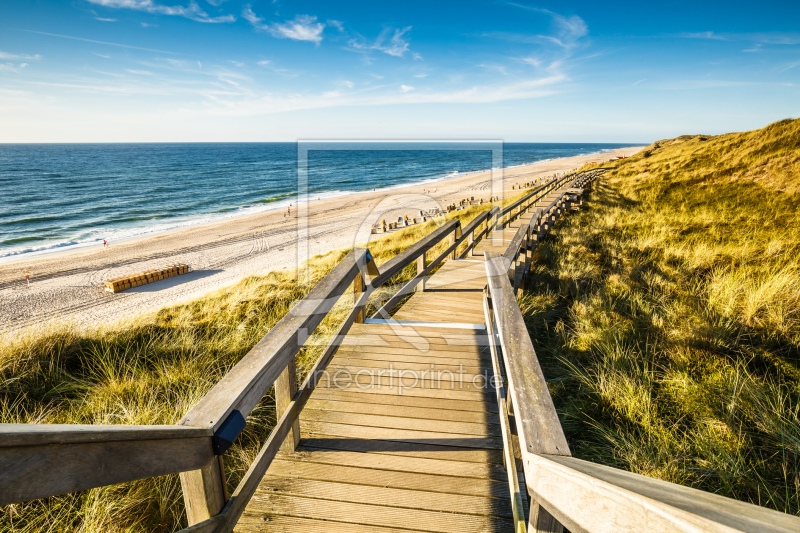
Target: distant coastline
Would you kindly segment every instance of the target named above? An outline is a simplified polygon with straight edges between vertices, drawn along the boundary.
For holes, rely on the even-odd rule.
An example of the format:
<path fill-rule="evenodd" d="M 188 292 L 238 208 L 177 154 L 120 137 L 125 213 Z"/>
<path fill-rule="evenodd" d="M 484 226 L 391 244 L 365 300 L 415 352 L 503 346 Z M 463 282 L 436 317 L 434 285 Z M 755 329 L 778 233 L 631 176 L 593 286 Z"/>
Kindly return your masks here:
<path fill-rule="evenodd" d="M 278 211 L 267 211 L 114 242 L 107 247 L 100 246 L 33 257 L 19 257 L 0 265 L 0 295 L 5 305 L 0 307 L 0 331 L 49 322 L 69 322 L 76 329 L 120 320 L 200 297 L 212 291 L 235 283 L 245 277 L 295 267 L 306 257 L 367 243 L 382 236 L 369 234 L 371 225 L 381 219 L 392 220 L 399 216 L 414 216 L 418 210 L 439 207 L 470 197 L 487 201 L 493 190 L 490 171 L 459 174 L 423 184 L 409 185 L 390 190 L 382 189 L 309 202 L 305 236 L 298 229 L 298 219 Z M 505 169 L 503 188 L 507 194 L 515 194 L 512 185 L 567 171 L 599 159 L 596 152 Z M 104 280 L 177 262 L 191 265 L 193 272 L 172 279 L 137 287 L 115 296 L 104 291 Z M 642 147 L 614 149 L 613 155 L 632 155 Z M 32 282 L 27 286 L 24 275 L 27 269 Z"/>
<path fill-rule="evenodd" d="M 39 238 L 52 230 L 46 226 L 51 222 L 59 223 L 59 214 L 54 212 L 37 213 L 28 211 L 21 219 L 24 224 L 25 218 L 37 221 L 41 217 L 48 218 L 43 227 L 32 227 L 30 233 L 26 233 L 20 224 L 11 225 L 11 230 L 2 233 L 11 234 L 4 245 L 0 240 L 0 264 L 19 261 L 95 248 L 102 245 L 103 240 L 116 243 L 153 236 L 211 223 L 215 223 L 251 215 L 285 210 L 289 205 L 297 203 L 298 197 L 296 191 L 286 191 L 287 184 L 282 182 L 280 191 L 265 199 L 247 202 L 242 205 L 218 206 L 215 210 L 193 214 L 189 213 L 173 216 L 162 222 L 163 214 L 142 212 L 134 206 L 132 220 L 110 225 L 76 229 L 73 235 L 62 238 Z M 410 187 L 428 185 L 476 173 L 489 172 L 489 168 L 462 169 L 410 181 L 403 181 L 398 176 L 384 175 L 385 182 L 400 179 L 396 185 L 374 183 L 376 190 L 389 191 Z M 527 146 L 534 147 L 524 156 L 535 157 L 537 149 L 542 153 L 567 150 L 580 153 L 587 147 L 600 147 L 600 144 L 572 144 L 516 143 L 508 146 Z M 315 199 L 328 200 L 373 192 L 368 188 L 322 190 L 317 187 L 310 189 L 309 196 Z M 507 164 L 505 170 L 514 169 L 559 158 L 544 157 L 531 163 Z M 626 146 L 608 145 L 613 147 L 583 153 L 587 155 L 598 155 Z M 153 221 L 148 224 L 134 222 L 138 218 Z M 63 176 L 56 173 L 51 179 L 58 180 Z M 8 221 L 0 217 L 0 228 Z M 39 183 L 48 181 L 46 177 L 37 179 Z M 517 158 L 512 157 L 511 163 L 516 162 Z M 459 162 L 469 164 L 469 160 Z M 0 181 L 0 191 L 4 187 Z M 79 220 L 77 226 L 85 222 Z M 21 243 L 31 243 L 27 247 Z M 13 194 L 15 189 L 8 189 Z"/>

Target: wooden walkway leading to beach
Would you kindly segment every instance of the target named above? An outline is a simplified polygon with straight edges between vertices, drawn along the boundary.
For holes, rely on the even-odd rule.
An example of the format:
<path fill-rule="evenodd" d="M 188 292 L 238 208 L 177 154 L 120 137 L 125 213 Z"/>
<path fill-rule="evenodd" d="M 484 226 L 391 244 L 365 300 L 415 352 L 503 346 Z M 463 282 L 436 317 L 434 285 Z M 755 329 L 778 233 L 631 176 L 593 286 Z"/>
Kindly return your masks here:
<path fill-rule="evenodd" d="M 354 324 L 328 365 L 328 377 L 316 387 L 300 416 L 300 441 L 295 451 L 278 453 L 236 527 L 236 531 L 398 532 L 411 530 L 434 532 L 484 532 L 515 531 L 507 473 L 503 466 L 503 440 L 496 396 L 487 384 L 493 373 L 483 302 L 487 280 L 485 252 L 505 253 L 520 225 L 528 223 L 538 208 L 545 208 L 563 193 L 558 188 L 535 203 L 524 214 L 478 243 L 466 258 L 447 260 L 390 319 L 367 319 L 366 324 Z"/>
<path fill-rule="evenodd" d="M 274 532 L 350 533 L 469 532 L 562 533 L 564 526 L 575 533 L 641 532 L 794 533 L 800 530 L 800 518 L 572 457 L 515 296 L 530 271 L 534 251 L 560 215 L 580 205 L 584 187 L 599 175 L 599 171 L 585 171 L 559 178 L 504 207 L 483 211 L 464 227 L 456 219 L 447 222 L 378 268 L 367 248 L 354 248 L 234 366 L 176 425 L 0 424 L 0 506 L 179 472 L 189 526 L 183 533 Z M 277 424 L 232 494 L 228 494 L 223 457 L 244 429 L 247 417 L 272 389 L 276 398 Z M 298 384 L 295 357 L 309 337 L 351 286 L 354 304 L 302 384 Z M 395 291 L 371 319 L 363 316 L 370 296 L 416 262 L 417 274 Z"/>

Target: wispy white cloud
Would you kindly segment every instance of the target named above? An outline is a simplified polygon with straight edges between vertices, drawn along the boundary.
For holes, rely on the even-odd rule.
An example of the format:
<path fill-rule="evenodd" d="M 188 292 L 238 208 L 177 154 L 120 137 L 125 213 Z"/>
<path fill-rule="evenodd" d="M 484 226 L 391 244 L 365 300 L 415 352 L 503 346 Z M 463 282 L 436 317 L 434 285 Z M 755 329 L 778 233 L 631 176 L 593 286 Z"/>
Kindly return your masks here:
<path fill-rule="evenodd" d="M 414 90 L 414 86 L 402 85 L 400 87 L 400 91 L 404 93 L 407 93 Z"/>
<path fill-rule="evenodd" d="M 732 42 L 739 41 L 747 41 L 764 45 L 796 45 L 800 44 L 800 33 L 770 32 L 734 33 L 719 33 L 712 31 L 706 31 L 702 32 L 685 32 L 666 36 L 671 37 L 690 39 L 698 39 L 724 41 Z"/>
<path fill-rule="evenodd" d="M 38 54 L 33 55 L 23 54 L 14 54 L 0 51 L 0 59 L 11 60 L 38 60 L 42 57 Z"/>
<path fill-rule="evenodd" d="M 647 79 L 642 79 L 632 84 L 632 86 L 635 86 L 645 81 L 647 81 Z"/>
<path fill-rule="evenodd" d="M 357 51 L 379 51 L 395 57 L 402 57 L 405 53 L 409 51 L 409 43 L 402 37 L 413 28 L 410 26 L 402 29 L 385 28 L 377 38 L 371 43 L 367 42 L 365 38 L 355 39 L 351 39 L 348 43 L 350 49 Z M 415 53 L 411 53 L 415 60 L 423 58 Z"/>
<path fill-rule="evenodd" d="M 141 27 L 145 28 L 152 27 L 158 27 L 158 25 L 156 24 L 141 22 Z"/>
<path fill-rule="evenodd" d="M 337 20 L 327 20 L 326 23 L 330 26 L 336 28 L 339 32 L 344 32 L 345 30 L 344 26 L 342 22 Z"/>
<path fill-rule="evenodd" d="M 96 20 L 106 22 L 116 22 L 119 20 L 117 19 L 111 18 L 95 17 Z"/>
<path fill-rule="evenodd" d="M 116 43 L 107 42 L 77 37 L 51 33 L 32 30 L 22 30 L 27 32 L 56 37 L 93 43 L 132 49 L 161 53 L 176 55 L 181 55 L 179 53 L 147 48 L 140 47 Z"/>
<path fill-rule="evenodd" d="M 132 74 L 141 75 L 145 75 L 152 76 L 153 74 L 152 72 L 141 70 L 126 69 L 126 71 Z"/>
<path fill-rule="evenodd" d="M 237 67 L 244 67 L 245 65 L 245 63 L 240 61 L 234 60 L 230 60 L 228 61 Z"/>
<path fill-rule="evenodd" d="M 414 77 L 419 78 L 424 78 L 428 76 L 428 74 L 424 73 L 418 73 L 420 74 L 415 74 Z"/>
<path fill-rule="evenodd" d="M 270 60 L 261 60 L 263 61 L 258 61 L 257 64 L 261 66 L 266 66 L 272 63 L 271 62 Z"/>
<path fill-rule="evenodd" d="M 313 42 L 318 45 L 323 39 L 323 32 L 326 24 L 317 22 L 317 17 L 306 15 L 297 15 L 295 19 L 280 23 L 265 24 L 263 19 L 254 13 L 249 5 L 244 7 L 242 13 L 242 17 L 249 21 L 254 28 L 266 31 L 278 38 L 286 38 L 294 40 Z"/>
<path fill-rule="evenodd" d="M 201 9 L 195 1 L 191 0 L 186 7 L 178 5 L 174 6 L 170 6 L 156 3 L 151 0 L 87 0 L 94 4 L 109 8 L 131 9 L 154 14 L 181 16 L 196 21 L 206 23 L 228 23 L 236 21 L 235 16 L 231 14 L 216 16 L 211 16 Z"/>
<path fill-rule="evenodd" d="M 277 23 L 272 25 L 270 31 L 275 36 L 281 38 L 286 38 L 294 40 L 314 42 L 318 44 L 323 39 L 322 34 L 326 24 L 316 22 L 317 18 L 309 15 L 298 15 L 294 20 L 288 21 L 282 24 Z"/>
<path fill-rule="evenodd" d="M 509 2 L 509 5 L 530 11 L 548 15 L 551 19 L 554 30 L 552 34 L 524 34 L 504 32 L 489 32 L 482 34 L 483 36 L 503 39 L 511 41 L 534 44 L 539 43 L 550 43 L 570 51 L 578 45 L 578 41 L 589 33 L 588 26 L 578 15 L 567 16 L 548 10 Z"/>

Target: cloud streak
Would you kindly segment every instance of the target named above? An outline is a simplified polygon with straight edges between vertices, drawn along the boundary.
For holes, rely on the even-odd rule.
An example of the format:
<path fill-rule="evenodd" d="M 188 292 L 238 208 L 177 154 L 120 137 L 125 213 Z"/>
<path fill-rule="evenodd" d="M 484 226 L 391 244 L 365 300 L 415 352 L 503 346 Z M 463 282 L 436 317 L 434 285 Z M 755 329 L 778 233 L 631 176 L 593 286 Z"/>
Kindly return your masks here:
<path fill-rule="evenodd" d="M 13 54 L 1 51 L 0 52 L 0 59 L 11 60 L 38 60 L 42 57 L 38 54 L 33 55 L 21 54 Z"/>
<path fill-rule="evenodd" d="M 363 39 L 351 39 L 348 43 L 349 48 L 356 51 L 378 51 L 396 57 L 403 57 L 405 53 L 409 51 L 409 42 L 405 40 L 403 36 L 413 28 L 409 26 L 402 29 L 398 29 L 388 28 L 384 29 L 374 42 L 370 43 Z M 420 55 L 415 53 L 413 55 L 414 59 L 421 59 Z"/>
<path fill-rule="evenodd" d="M 178 5 L 170 6 L 155 3 L 151 0 L 87 0 L 90 2 L 107 8 L 126 9 L 130 9 L 149 13 L 184 17 L 198 22 L 209 23 L 230 23 L 236 20 L 235 16 L 230 14 L 213 17 L 204 12 L 195 1 L 191 0 L 187 7 Z"/>
<path fill-rule="evenodd" d="M 88 42 L 92 43 L 138 50 L 161 53 L 175 55 L 183 55 L 181 53 L 146 48 L 129 45 L 101 41 L 78 37 L 31 30 L 21 30 L 32 33 L 80 41 Z"/>

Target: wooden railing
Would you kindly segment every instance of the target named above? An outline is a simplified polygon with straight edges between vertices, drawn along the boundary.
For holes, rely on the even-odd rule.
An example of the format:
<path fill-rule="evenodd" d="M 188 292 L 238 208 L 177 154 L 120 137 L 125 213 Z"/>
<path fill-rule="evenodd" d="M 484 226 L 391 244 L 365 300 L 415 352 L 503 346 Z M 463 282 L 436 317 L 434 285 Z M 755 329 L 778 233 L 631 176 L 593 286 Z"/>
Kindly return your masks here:
<path fill-rule="evenodd" d="M 787 533 L 800 531 L 800 518 L 736 500 L 582 460 L 572 457 L 516 298 L 511 272 L 520 265 L 517 259 L 526 240 L 517 236 L 530 234 L 523 224 L 503 255 L 487 252 L 486 265 L 488 284 L 485 292 L 484 307 L 492 361 L 497 384 L 496 390 L 515 529 L 517 533 L 561 533 L 566 526 L 572 533 L 661 532 L 710 532 Z M 551 213 L 568 194 L 567 202 L 574 202 L 583 191 L 568 191 L 546 208 L 545 213 Z M 569 189 L 581 188 L 594 178 L 578 176 Z M 519 470 L 524 474 L 524 490 L 519 481 Z"/>
<path fill-rule="evenodd" d="M 383 265 L 379 271 L 368 249 L 355 248 L 338 264 L 247 353 L 175 426 L 0 424 L 0 505 L 14 503 L 150 477 L 179 473 L 190 527 L 183 531 L 202 532 L 226 532 L 232 530 L 279 449 L 294 450 L 299 441 L 299 415 L 353 322 L 364 322 L 364 308 L 373 292 L 416 260 L 419 273 L 392 298 L 398 302 L 403 290 L 413 287 L 445 258 L 454 258 L 459 245 L 469 238 L 466 254 L 488 233 L 496 208 L 481 213 L 461 231 L 461 221 L 451 220 Z M 233 494 L 228 496 L 222 457 L 245 427 L 247 416 L 274 385 L 278 422 Z M 295 356 L 351 284 L 354 289 L 354 305 L 302 384 L 298 388 Z M 428 265 L 424 263 L 425 254 L 446 238 L 450 239 L 448 248 Z M 391 299 L 381 310 L 391 309 Z"/>

